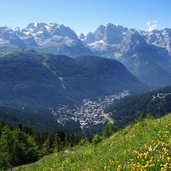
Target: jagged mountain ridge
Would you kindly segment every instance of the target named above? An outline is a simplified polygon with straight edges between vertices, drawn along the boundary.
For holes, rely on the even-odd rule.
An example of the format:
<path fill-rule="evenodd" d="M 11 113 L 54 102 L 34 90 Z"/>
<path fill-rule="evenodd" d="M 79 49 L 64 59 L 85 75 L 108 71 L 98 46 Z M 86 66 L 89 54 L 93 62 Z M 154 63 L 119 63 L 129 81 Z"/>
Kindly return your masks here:
<path fill-rule="evenodd" d="M 115 59 L 124 64 L 129 71 L 134 75 L 142 82 L 149 85 L 153 85 L 155 87 L 159 87 L 169 85 L 171 84 L 171 79 L 170 75 L 171 71 L 171 29 L 166 29 L 150 31 L 151 32 L 133 29 L 129 29 L 125 27 L 119 25 L 115 25 L 110 23 L 106 25 L 101 25 L 94 31 L 96 32 L 91 32 L 86 35 L 82 34 L 78 37 L 74 31 L 68 27 L 61 25 L 53 23 L 48 24 L 44 23 L 30 23 L 26 28 L 22 29 L 17 28 L 15 29 L 11 29 L 7 27 L 0 27 L 0 50 L 23 49 L 30 49 L 57 54 L 61 54 L 69 56 L 74 57 L 85 55 L 90 55 L 99 56 L 107 58 L 111 58 Z"/>
<path fill-rule="evenodd" d="M 139 33 L 142 38 L 149 44 L 164 48 L 170 53 L 171 35 L 171 29 L 167 28 L 161 30 L 145 31 L 134 29 L 129 29 L 125 27 L 118 25 L 112 24 L 110 23 L 106 25 L 101 25 L 96 29 L 94 33 L 90 32 L 86 35 L 82 34 L 79 36 L 70 28 L 61 24 L 61 25 L 54 23 L 30 23 L 26 28 L 22 29 L 18 28 L 12 29 L 8 27 L 0 27 L 0 48 L 6 47 L 21 48 L 38 48 L 43 49 L 44 47 L 48 47 L 55 46 L 56 48 L 61 44 L 65 45 L 68 47 L 72 47 L 79 44 L 83 49 L 83 46 L 88 53 L 92 53 L 94 51 L 102 52 L 111 48 L 113 49 L 117 48 L 117 45 L 122 43 L 125 39 L 126 35 L 129 31 L 136 34 Z M 112 55 L 116 58 L 118 56 L 115 54 Z M 108 57 L 109 52 L 104 56 Z M 53 53 L 61 53 L 57 51 Z M 69 56 L 74 56 L 73 54 Z"/>
<path fill-rule="evenodd" d="M 156 30 L 148 32 L 149 31 L 144 31 L 133 29 L 129 29 L 118 25 L 114 25 L 109 23 L 109 24 L 105 26 L 103 25 L 99 26 L 94 33 L 88 33 L 82 40 L 89 46 L 93 53 L 97 54 L 100 56 L 108 58 L 112 58 L 117 60 L 126 66 L 128 70 L 140 80 L 146 84 L 151 85 L 155 87 L 160 87 L 165 86 L 171 84 L 171 76 L 170 78 L 171 70 L 171 56 L 170 52 L 171 42 L 171 30 L 169 29 Z"/>
<path fill-rule="evenodd" d="M 171 29 L 167 28 L 162 29 L 160 30 L 146 31 L 134 29 L 129 29 L 125 27 L 122 26 L 109 23 L 110 24 L 105 25 L 101 25 L 94 31 L 96 32 L 89 32 L 86 36 L 81 34 L 80 39 L 88 44 L 89 47 L 94 51 L 98 50 L 97 51 L 99 52 L 100 47 L 101 49 L 101 51 L 110 50 L 108 49 L 112 48 L 114 52 L 116 48 L 126 40 L 126 36 L 131 32 L 133 33 L 131 34 L 139 34 L 142 40 L 143 39 L 150 45 L 152 45 L 166 49 L 169 53 L 170 55 L 171 41 Z M 112 55 L 116 58 L 118 56 L 115 54 Z M 108 57 L 108 54 L 106 54 L 106 57 Z"/>
<path fill-rule="evenodd" d="M 49 52 L 57 54 L 62 54 L 72 56 L 86 55 L 90 54 L 90 51 L 77 36 L 75 32 L 68 27 L 61 25 L 53 23 L 48 24 L 44 23 L 32 23 L 27 26 L 27 27 L 23 29 L 17 28 L 13 30 L 13 29 L 6 27 L 1 27 L 0 30 L 0 47 L 2 50 L 5 49 L 32 49 L 42 51 Z"/>

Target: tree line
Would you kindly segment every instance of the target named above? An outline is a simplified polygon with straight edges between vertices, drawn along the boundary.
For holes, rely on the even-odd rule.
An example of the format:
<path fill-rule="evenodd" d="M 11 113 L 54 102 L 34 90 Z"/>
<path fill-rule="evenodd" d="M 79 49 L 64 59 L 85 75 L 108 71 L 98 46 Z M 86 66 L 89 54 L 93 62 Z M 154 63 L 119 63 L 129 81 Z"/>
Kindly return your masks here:
<path fill-rule="evenodd" d="M 49 153 L 58 152 L 68 147 L 71 147 L 77 144 L 81 141 L 82 137 L 77 135 L 73 133 L 64 133 L 63 131 L 45 132 L 31 130 L 33 129 L 29 127 L 23 127 L 22 125 L 18 125 L 18 127 L 13 127 L 9 125 L 2 121 L 0 121 L 0 169 L 7 169 L 12 168 L 15 166 L 33 162 L 37 160 L 43 156 L 49 154 Z"/>

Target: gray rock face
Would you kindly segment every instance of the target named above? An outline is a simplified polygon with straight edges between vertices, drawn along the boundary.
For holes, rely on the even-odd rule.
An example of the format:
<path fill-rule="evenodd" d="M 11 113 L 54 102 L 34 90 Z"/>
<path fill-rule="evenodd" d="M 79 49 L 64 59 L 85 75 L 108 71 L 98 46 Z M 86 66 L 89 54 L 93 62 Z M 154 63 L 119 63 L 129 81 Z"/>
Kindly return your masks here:
<path fill-rule="evenodd" d="M 52 53 L 57 54 L 67 55 L 71 57 L 75 57 L 85 55 L 91 55 L 98 56 L 115 59 L 122 63 L 141 81 L 145 83 L 158 86 L 171 84 L 170 78 L 171 68 L 170 64 L 171 56 L 171 29 L 167 28 L 160 30 L 154 30 L 149 32 L 133 29 L 129 29 L 125 27 L 119 25 L 115 25 L 110 23 L 106 25 L 101 25 L 96 29 L 94 33 L 90 32 L 86 35 L 82 34 L 78 37 L 74 31 L 68 27 L 54 23 L 46 24 L 48 23 L 30 23 L 26 28 L 22 29 L 17 28 L 15 29 L 11 29 L 7 27 L 0 27 L 0 51 L 6 50 L 23 49 L 32 49 L 44 52 L 48 52 Z M 150 73 L 146 74 L 148 70 Z"/>
<path fill-rule="evenodd" d="M 81 55 L 86 55 L 90 54 L 90 52 L 89 48 L 84 45 L 82 41 L 78 38 L 75 32 L 68 27 L 64 26 L 65 25 L 60 25 L 53 23 L 48 24 L 44 23 L 30 23 L 26 28 L 21 30 L 17 29 L 13 30 L 7 27 L 1 27 L 0 30 L 0 47 L 2 50 L 23 48 L 32 49 L 36 50 L 49 52 L 57 54 L 61 54 L 73 56 L 73 57 Z"/>
<path fill-rule="evenodd" d="M 154 30 L 150 32 L 133 29 L 128 29 L 117 25 L 109 24 L 105 26 L 101 24 L 94 33 L 90 33 L 85 37 L 84 41 L 89 47 L 93 53 L 103 57 L 115 59 L 124 64 L 127 68 L 132 73 L 141 81 L 147 84 L 159 87 L 171 84 L 171 76 L 170 78 L 171 70 L 171 29 Z"/>

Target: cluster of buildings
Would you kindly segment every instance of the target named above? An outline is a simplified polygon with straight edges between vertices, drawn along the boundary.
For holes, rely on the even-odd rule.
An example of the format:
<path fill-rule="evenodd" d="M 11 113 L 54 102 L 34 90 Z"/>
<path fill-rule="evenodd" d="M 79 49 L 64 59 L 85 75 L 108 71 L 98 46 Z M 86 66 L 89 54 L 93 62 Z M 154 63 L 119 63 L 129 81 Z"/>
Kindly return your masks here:
<path fill-rule="evenodd" d="M 52 109 L 52 113 L 56 119 L 56 121 L 60 124 L 64 125 L 66 122 L 70 121 L 79 122 L 81 128 L 87 127 L 85 128 L 87 128 L 92 125 L 94 126 L 100 124 L 104 124 L 107 120 L 109 115 L 110 117 L 111 113 L 104 115 L 104 110 L 107 106 L 111 104 L 116 100 L 124 97 L 129 95 L 129 92 L 125 90 L 123 92 L 101 98 L 95 99 L 97 100 L 84 99 L 81 104 L 77 106 L 71 107 L 64 105 L 60 105 L 55 108 Z"/>
<path fill-rule="evenodd" d="M 158 93 L 154 95 L 152 95 L 152 98 L 153 100 L 158 99 L 164 99 L 169 95 L 171 95 L 171 93 Z"/>

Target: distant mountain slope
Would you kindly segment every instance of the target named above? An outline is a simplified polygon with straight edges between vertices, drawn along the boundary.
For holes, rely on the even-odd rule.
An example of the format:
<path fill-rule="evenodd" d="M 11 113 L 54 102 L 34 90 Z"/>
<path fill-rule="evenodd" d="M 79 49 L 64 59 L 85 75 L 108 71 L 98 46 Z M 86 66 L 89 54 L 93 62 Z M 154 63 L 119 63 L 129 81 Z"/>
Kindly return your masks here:
<path fill-rule="evenodd" d="M 59 104 L 71 104 L 80 102 L 84 98 L 93 98 L 106 95 L 110 95 L 121 90 L 126 89 L 130 90 L 141 89 L 142 87 L 141 83 L 132 75 L 131 75 L 123 65 L 118 62 L 114 60 L 104 59 L 97 57 L 82 57 L 74 59 L 70 58 L 66 56 L 58 56 L 50 54 L 46 54 L 38 53 L 31 51 L 22 51 L 20 52 L 4 54 L 0 56 L 0 100 L 1 104 L 8 105 L 13 105 L 17 104 L 26 105 L 28 104 L 33 105 L 38 105 L 53 106 Z"/>
<path fill-rule="evenodd" d="M 170 55 L 171 49 L 171 29 L 167 28 L 161 30 L 145 31 L 134 29 L 129 29 L 120 25 L 112 24 L 113 23 L 109 23 L 106 25 L 101 25 L 93 32 L 89 32 L 87 35 L 81 34 L 79 38 L 89 46 L 93 53 L 101 55 L 100 56 L 115 58 L 119 58 L 122 56 L 126 49 L 121 48 L 124 43 L 130 44 L 129 37 L 130 33 L 135 34 L 135 35 L 139 34 L 139 39 L 144 40 L 147 44 L 156 46 L 165 49 Z"/>
<path fill-rule="evenodd" d="M 13 51 L 17 49 L 33 49 L 33 50 L 61 55 L 66 55 L 74 58 L 80 56 L 89 56 L 89 55 L 115 59 L 125 65 L 128 70 L 138 79 L 145 84 L 147 84 L 156 88 L 171 85 L 171 76 L 170 78 L 171 70 L 171 29 L 167 28 L 161 30 L 145 31 L 134 29 L 128 29 L 128 28 L 110 23 L 106 25 L 100 25 L 94 32 L 90 32 L 86 35 L 82 34 L 78 37 L 72 29 L 66 26 L 54 23 L 30 23 L 26 28 L 22 29 L 19 28 L 13 29 L 6 27 L 0 27 L 0 51 Z"/>
<path fill-rule="evenodd" d="M 126 66 L 129 71 L 133 74 L 140 80 L 146 84 L 151 85 L 158 87 L 162 86 L 171 85 L 171 56 L 164 49 L 151 45 L 150 45 L 143 39 L 139 33 L 133 32 L 131 32 L 126 34 L 127 35 L 127 39 L 123 41 L 122 48 L 120 49 L 124 49 L 124 52 L 122 56 L 119 60 L 121 62 Z"/>
<path fill-rule="evenodd" d="M 41 51 L 43 51 L 51 53 L 67 55 L 71 56 L 86 55 L 91 54 L 90 50 L 80 41 L 75 32 L 68 27 L 61 25 L 53 23 L 48 24 L 46 23 L 30 23 L 26 28 L 22 29 L 19 28 L 13 29 L 6 27 L 0 27 L 0 49 L 3 50 L 26 49 L 33 49 Z"/>
<path fill-rule="evenodd" d="M 169 28 L 165 28 L 161 30 L 154 30 L 150 32 L 141 31 L 141 33 L 144 37 L 148 43 L 158 47 L 161 47 L 165 49 L 169 52 L 170 55 L 171 53 L 171 29 Z"/>
<path fill-rule="evenodd" d="M 107 107 L 106 112 L 111 112 L 112 114 L 112 116 L 118 125 L 122 126 L 126 124 L 135 122 L 138 118 L 139 117 L 143 117 L 147 115 L 157 116 L 158 117 L 170 112 L 171 112 L 171 87 L 167 87 L 162 89 L 151 92 L 149 92 L 142 94 L 134 96 L 127 97 L 118 101 L 116 101 L 111 105 Z"/>
<path fill-rule="evenodd" d="M 47 108 L 37 108 L 33 110 L 33 108 L 27 107 L 17 107 L 19 106 L 10 107 L 0 106 L 0 120 L 2 120 L 10 124 L 10 125 L 17 126 L 20 124 L 23 124 L 24 126 L 28 126 L 36 130 L 43 131 L 53 131 L 58 128 L 60 129 L 61 129 L 61 127 L 59 128 L 59 126 L 53 116 L 48 110 Z M 79 130 L 78 131 L 79 133 Z"/>
<path fill-rule="evenodd" d="M 160 31 L 147 32 L 134 29 L 127 29 L 127 28 L 109 23 L 110 24 L 99 26 L 94 33 L 90 33 L 86 36 L 81 38 L 84 42 L 88 44 L 93 53 L 108 58 L 112 58 L 117 60 L 125 65 L 130 72 L 138 78 L 138 79 L 146 84 L 151 85 L 155 87 L 159 87 L 169 85 L 171 84 L 171 58 L 170 53 L 171 35 L 169 29 L 165 29 Z"/>

